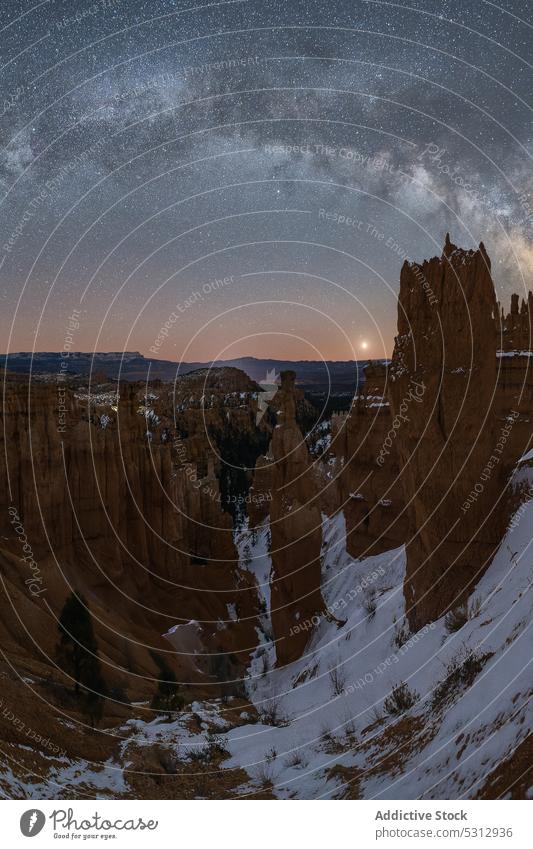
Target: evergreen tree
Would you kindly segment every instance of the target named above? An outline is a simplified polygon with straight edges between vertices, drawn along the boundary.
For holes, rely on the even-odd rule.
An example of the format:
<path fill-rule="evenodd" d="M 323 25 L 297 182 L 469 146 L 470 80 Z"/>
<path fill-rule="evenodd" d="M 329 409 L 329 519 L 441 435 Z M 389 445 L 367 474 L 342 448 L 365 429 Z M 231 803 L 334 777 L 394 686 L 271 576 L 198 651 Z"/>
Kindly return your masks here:
<path fill-rule="evenodd" d="M 84 597 L 73 592 L 67 599 L 61 614 L 58 627 L 60 639 L 57 649 L 58 657 L 63 668 L 74 680 L 74 692 L 78 698 L 84 697 L 84 708 L 89 715 L 93 725 L 99 721 L 103 712 L 103 700 L 105 692 L 105 684 L 103 680 L 91 615 Z"/>
<path fill-rule="evenodd" d="M 152 657 L 159 669 L 158 688 L 152 699 L 151 706 L 153 709 L 166 714 L 169 721 L 172 717 L 172 714 L 182 709 L 185 701 L 179 691 L 179 686 L 175 675 L 170 667 L 162 657 L 154 652 L 152 652 Z"/>

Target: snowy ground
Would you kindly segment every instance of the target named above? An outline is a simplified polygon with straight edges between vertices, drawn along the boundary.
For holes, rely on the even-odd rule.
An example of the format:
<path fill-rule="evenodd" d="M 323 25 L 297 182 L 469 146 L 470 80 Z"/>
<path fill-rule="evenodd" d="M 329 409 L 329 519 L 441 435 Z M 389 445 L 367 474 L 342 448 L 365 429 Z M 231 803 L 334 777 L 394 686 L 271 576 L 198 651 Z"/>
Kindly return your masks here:
<path fill-rule="evenodd" d="M 251 781 L 240 789 L 244 795 L 267 785 L 278 798 L 333 798 L 342 796 L 357 776 L 357 793 L 364 798 L 457 798 L 474 796 L 488 774 L 524 740 L 532 721 L 528 700 L 533 679 L 530 654 L 531 586 L 533 559 L 530 543 L 533 520 L 533 501 L 526 502 L 518 511 L 493 563 L 470 598 L 468 622 L 451 634 L 443 619 L 409 635 L 404 620 L 403 581 L 406 557 L 402 548 L 356 562 L 346 553 L 344 517 L 324 518 L 323 595 L 338 620 L 347 620 L 340 626 L 323 618 L 311 633 L 306 655 L 288 668 L 276 669 L 269 625 L 269 589 L 268 522 L 252 536 L 245 527 L 236 538 L 244 563 L 255 575 L 265 606 L 258 646 L 249 668 L 248 695 L 262 720 L 227 729 L 223 720 L 217 721 L 217 705 L 193 707 L 204 718 L 205 730 L 196 735 L 184 730 L 183 723 L 136 723 L 136 742 L 169 742 L 182 754 L 207 745 L 214 726 L 230 757 L 223 761 L 222 768 L 243 767 Z M 398 683 L 405 682 L 417 702 L 400 715 L 390 715 L 383 704 Z M 465 682 L 452 675 L 440 690 L 455 662 L 479 658 L 472 677 Z"/>
<path fill-rule="evenodd" d="M 269 668 L 265 672 L 264 647 L 259 648 L 252 663 L 249 695 L 259 712 L 275 703 L 281 716 L 280 728 L 267 725 L 244 726 L 227 733 L 232 758 L 224 766 L 240 765 L 258 781 L 272 780 L 277 797 L 333 797 L 343 790 L 339 779 L 328 776 L 330 766 L 341 765 L 356 773 L 361 795 L 366 798 L 455 798 L 474 795 L 486 776 L 517 747 L 531 729 L 531 606 L 533 501 L 529 500 L 518 510 L 494 560 L 469 601 L 469 620 L 457 631 L 450 633 L 444 618 L 409 636 L 404 620 L 403 579 L 406 558 L 402 548 L 356 562 L 346 552 L 343 516 L 324 520 L 323 593 L 338 619 L 347 619 L 341 627 L 323 618 L 309 640 L 306 655 L 289 668 L 273 669 L 274 649 L 268 646 Z M 398 716 L 388 714 L 383 704 L 397 684 L 404 681 L 417 700 L 413 707 Z M 265 576 L 264 529 L 256 542 L 260 551 L 261 575 Z M 527 469 L 517 471 L 516 482 L 522 485 L 532 473 Z M 411 731 L 404 735 L 406 721 Z"/>
<path fill-rule="evenodd" d="M 123 729 L 127 736 L 121 748 L 121 764 L 107 763 L 98 769 L 83 762 L 65 762 L 54 766 L 53 782 L 63 786 L 82 784 L 102 797 L 127 794 L 128 749 L 158 744 L 183 761 L 215 745 L 227 751 L 220 768 L 242 767 L 251 780 L 238 788 L 242 796 L 266 787 L 278 798 L 341 798 L 348 790 L 362 798 L 458 798 L 475 796 L 490 772 L 514 751 L 531 729 L 531 606 L 533 501 L 526 495 L 494 560 L 474 591 L 463 626 L 452 633 L 444 618 L 410 635 L 404 620 L 403 582 L 406 556 L 402 548 L 356 562 L 346 553 L 344 517 L 324 518 L 323 595 L 341 626 L 323 617 L 310 634 L 306 655 L 288 668 L 276 669 L 269 617 L 270 595 L 269 584 L 268 521 L 253 534 L 244 526 L 236 536 L 242 567 L 254 572 L 263 607 L 256 651 L 250 663 L 247 693 L 257 712 L 243 710 L 238 728 L 223 718 L 221 700 L 192 704 L 176 722 L 130 720 Z M 398 715 L 391 712 L 387 700 L 400 682 L 407 686 L 414 703 Z M 532 471 L 522 465 L 514 481 L 531 494 Z M 15 795 L 26 795 L 14 777 Z M 34 784 L 28 794 L 35 798 L 39 790 Z M 42 785 L 42 796 L 51 795 Z"/>

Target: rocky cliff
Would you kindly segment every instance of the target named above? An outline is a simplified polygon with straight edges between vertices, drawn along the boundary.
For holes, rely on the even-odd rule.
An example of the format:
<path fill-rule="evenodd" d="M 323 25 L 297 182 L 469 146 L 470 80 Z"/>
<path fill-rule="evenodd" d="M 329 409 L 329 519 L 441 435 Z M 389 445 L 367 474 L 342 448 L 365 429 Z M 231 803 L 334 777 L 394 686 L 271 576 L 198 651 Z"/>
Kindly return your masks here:
<path fill-rule="evenodd" d="M 270 403 L 277 420 L 267 454 L 259 458 L 255 470 L 250 511 L 252 523 L 258 523 L 268 512 L 270 516 L 272 569 L 270 578 L 271 598 L 271 620 L 278 666 L 290 663 L 302 655 L 317 616 L 325 610 L 320 588 L 321 572 L 322 520 L 321 516 L 319 478 L 313 464 L 302 432 L 296 421 L 297 408 L 302 399 L 295 387 L 295 371 L 283 371 L 281 375 L 281 386 Z"/>
<path fill-rule="evenodd" d="M 398 306 L 398 331 L 391 363 L 367 365 L 364 381 L 348 412 L 332 416 L 330 446 L 316 469 L 320 479 L 320 507 L 329 517 L 342 510 L 346 522 L 347 552 L 358 559 L 407 545 L 405 591 L 409 624 L 415 630 L 464 602 L 484 573 L 504 533 L 517 499 L 507 484 L 518 460 L 530 448 L 533 407 L 533 377 L 531 349 L 533 295 L 521 300 L 514 294 L 507 315 L 496 299 L 489 257 L 482 243 L 476 251 L 458 249 L 447 236 L 442 255 L 420 264 L 406 262 L 401 272 Z M 309 458 L 302 449 L 289 459 L 291 443 L 300 444 L 294 427 L 276 428 L 269 454 L 257 461 L 252 489 L 258 501 L 249 508 L 253 522 L 258 523 L 268 514 L 291 514 L 279 493 L 288 470 L 306 484 L 296 498 L 314 506 L 315 478 L 307 473 Z M 291 399 L 288 377 L 283 390 L 272 404 L 282 408 L 284 394 Z M 300 553 L 290 551 L 293 563 L 303 563 Z M 294 402 L 289 400 L 288 420 L 292 421 Z M 297 591 L 287 584 L 287 595 Z M 289 533 L 279 540 L 286 546 Z M 310 583 L 319 587 L 317 574 Z"/>
<path fill-rule="evenodd" d="M 407 522 L 396 451 L 392 449 L 392 419 L 387 390 L 387 367 L 382 364 L 366 366 L 364 383 L 349 412 L 333 418 L 332 452 L 336 460 L 332 473 L 336 479 L 338 496 L 337 509 L 343 510 L 346 521 L 347 549 L 353 557 L 369 556 L 396 547 L 405 541 L 407 533 Z"/>
<path fill-rule="evenodd" d="M 141 676 L 154 673 L 151 651 L 168 652 L 171 647 L 164 635 L 177 624 L 198 620 L 205 658 L 190 657 L 185 650 L 170 656 L 170 661 L 186 680 L 207 674 L 210 654 L 220 652 L 245 662 L 256 645 L 257 596 L 253 575 L 239 567 L 231 516 L 223 507 L 217 474 L 220 458 L 209 438 L 209 424 L 221 430 L 231 421 L 235 429 L 255 429 L 253 408 L 244 413 L 234 396 L 256 389 L 244 375 L 239 383 L 233 374 L 231 385 L 209 386 L 209 399 L 200 400 L 189 376 L 187 387 L 188 410 L 183 403 L 184 387 L 180 387 L 179 426 L 173 420 L 175 386 L 161 385 L 152 388 L 126 383 L 118 393 L 111 385 L 85 393 L 62 378 L 42 382 L 6 377 L 2 420 L 1 474 L 8 484 L 0 496 L 3 540 L 1 562 L 4 581 L 3 622 L 5 641 L 15 651 L 37 651 L 52 665 L 57 635 L 56 619 L 71 588 L 84 592 L 93 613 L 108 678 L 136 691 L 144 685 Z M 33 574 L 21 560 L 17 535 L 27 541 L 29 559 L 38 571 L 38 582 L 25 583 Z"/>
<path fill-rule="evenodd" d="M 500 380 L 501 357 L 497 356 L 500 327 L 500 316 L 491 275 L 490 261 L 482 243 L 477 251 L 458 250 L 447 237 L 443 255 L 420 265 L 405 263 L 401 273 L 398 313 L 398 334 L 390 367 L 388 391 L 392 417 L 398 422 L 393 441 L 398 459 L 408 521 L 406 595 L 408 621 L 415 629 L 465 600 L 486 569 L 504 532 L 511 508 L 505 489 L 513 466 L 529 444 L 530 430 L 531 393 L 524 401 L 522 410 L 517 409 L 516 379 Z M 526 321 L 517 316 L 515 300 L 506 332 L 512 346 L 526 342 L 522 329 Z"/>

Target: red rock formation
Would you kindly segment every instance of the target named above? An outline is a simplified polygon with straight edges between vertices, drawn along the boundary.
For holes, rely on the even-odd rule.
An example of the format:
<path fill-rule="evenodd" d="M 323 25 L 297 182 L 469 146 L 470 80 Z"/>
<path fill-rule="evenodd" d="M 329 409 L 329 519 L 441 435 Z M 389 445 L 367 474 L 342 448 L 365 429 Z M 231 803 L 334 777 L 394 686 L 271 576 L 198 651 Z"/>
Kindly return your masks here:
<path fill-rule="evenodd" d="M 355 557 L 370 556 L 403 544 L 407 534 L 407 521 L 404 505 L 403 493 L 399 479 L 398 461 L 395 449 L 387 450 L 386 441 L 392 429 L 392 420 L 386 386 L 387 370 L 384 364 L 369 364 L 365 370 L 365 381 L 348 414 L 337 418 L 333 436 L 333 451 L 338 460 L 335 472 L 339 473 L 340 507 L 346 516 L 347 550 Z"/>
<path fill-rule="evenodd" d="M 318 485 L 303 435 L 295 420 L 297 398 L 294 390 L 295 372 L 286 371 L 281 374 L 282 384 L 271 404 L 277 412 L 278 422 L 274 430 L 270 450 L 272 458 L 272 500 L 270 504 L 272 569 L 271 582 L 271 614 L 278 666 L 289 663 L 302 656 L 310 631 L 297 626 L 306 622 L 309 630 L 316 615 L 322 613 L 325 608 L 320 589 L 321 579 L 320 557 L 322 540 L 321 514 L 318 496 Z"/>
<path fill-rule="evenodd" d="M 514 500 L 504 489 L 517 459 L 531 447 L 531 417 L 533 413 L 533 359 L 530 355 L 533 295 L 520 304 L 514 295 L 507 316 L 496 302 L 488 256 L 482 244 L 478 251 L 459 251 L 447 237 L 443 255 L 420 265 L 406 263 L 402 269 L 398 316 L 398 333 L 391 368 L 373 364 L 366 370 L 366 382 L 348 414 L 333 417 L 331 453 L 335 461 L 323 470 L 321 505 L 329 513 L 342 508 L 346 517 L 348 551 L 356 557 L 372 554 L 406 543 L 408 560 L 405 590 L 409 620 L 414 628 L 437 617 L 466 597 L 484 571 L 503 534 Z M 271 456 L 257 463 L 253 491 L 268 495 L 276 492 L 276 464 Z M 258 522 L 268 510 L 266 501 L 253 515 Z"/>
<path fill-rule="evenodd" d="M 513 458 L 508 437 L 515 419 L 509 397 L 501 398 L 496 357 L 499 317 L 490 270 L 490 261 L 482 244 L 477 252 L 458 250 L 447 238 L 443 256 L 420 265 L 405 263 L 401 274 L 398 315 L 398 331 L 390 372 L 389 393 L 392 417 L 397 417 L 398 425 L 394 441 L 399 460 L 409 523 L 405 593 L 409 621 L 414 629 L 435 618 L 466 597 L 487 566 L 505 528 L 508 510 L 501 499 Z"/>
<path fill-rule="evenodd" d="M 4 610 L 15 608 L 6 628 L 16 636 L 15 644 L 30 646 L 32 638 L 50 654 L 58 637 L 55 620 L 72 586 L 86 595 L 97 618 L 96 628 L 103 655 L 125 670 L 133 663 L 137 674 L 155 670 L 147 647 L 168 652 L 169 644 L 160 636 L 178 621 L 201 620 L 206 651 L 224 651 L 239 654 L 245 662 L 256 643 L 255 622 L 257 599 L 253 577 L 238 568 L 230 516 L 221 509 L 219 491 L 213 463 L 204 462 L 208 476 L 199 476 L 194 463 L 183 463 L 177 455 L 174 436 L 155 418 L 139 414 L 141 394 L 137 385 L 125 385 L 111 417 L 100 415 L 73 394 L 63 380 L 58 385 L 7 377 L 2 417 L 1 473 L 11 484 L 0 496 L 4 545 L 0 560 L 5 583 Z M 32 595 L 24 585 L 25 573 L 20 567 L 17 539 L 7 509 L 15 510 L 44 580 L 44 593 Z M 227 603 L 237 604 L 240 621 L 230 621 Z M 23 635 L 16 611 L 21 610 L 30 635 Z M 181 672 L 189 664 L 186 657 L 174 659 Z M 111 666 L 104 671 L 112 678 L 120 673 Z"/>
<path fill-rule="evenodd" d="M 506 316 L 501 308 L 501 332 L 500 349 L 505 352 L 528 352 L 532 349 L 533 317 L 533 293 L 529 292 L 527 301 L 523 298 L 521 304 L 518 293 L 511 296 L 511 306 L 509 312 Z"/>
<path fill-rule="evenodd" d="M 273 478 L 273 457 L 270 452 L 266 455 L 261 455 L 256 462 L 253 477 L 253 482 L 250 489 L 251 498 L 248 507 L 248 514 L 251 527 L 256 527 L 269 515 L 273 492 L 274 483 Z"/>
<path fill-rule="evenodd" d="M 508 435 L 504 449 L 504 459 L 508 466 L 514 463 L 521 453 L 525 453 L 531 446 L 532 437 L 531 418 L 533 414 L 533 358 L 532 354 L 533 302 L 533 294 L 529 291 L 527 301 L 523 299 L 519 309 L 519 296 L 515 293 L 511 299 L 511 309 L 507 315 L 501 310 L 501 321 L 498 329 L 498 344 L 499 350 L 497 356 L 498 380 L 498 390 L 496 400 L 496 410 L 498 419 L 502 427 L 509 415 L 513 412 L 513 427 Z"/>

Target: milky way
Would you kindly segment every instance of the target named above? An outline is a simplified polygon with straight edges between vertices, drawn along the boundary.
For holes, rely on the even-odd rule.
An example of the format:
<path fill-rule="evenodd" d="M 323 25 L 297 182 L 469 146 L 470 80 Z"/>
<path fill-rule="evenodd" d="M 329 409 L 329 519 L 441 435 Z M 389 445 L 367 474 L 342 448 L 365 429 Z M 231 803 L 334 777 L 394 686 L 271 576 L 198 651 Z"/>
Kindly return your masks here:
<path fill-rule="evenodd" d="M 492 258 L 495 284 L 502 301 L 529 288 L 533 270 L 533 199 L 531 114 L 533 21 L 527 0 L 498 4 L 478 0 L 409 2 L 345 1 L 185 3 L 111 0 L 37 3 L 3 2 L 1 11 L 0 186 L 1 191 L 0 242 L 3 350 L 61 350 L 69 315 L 80 315 L 75 347 L 81 350 L 139 350 L 148 355 L 172 314 L 172 330 L 156 348 L 158 358 L 197 360 L 245 355 L 340 359 L 390 354 L 396 321 L 396 299 L 401 263 L 440 254 L 446 230 L 460 246 L 474 247 L 482 238 Z"/>

